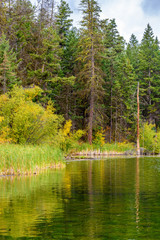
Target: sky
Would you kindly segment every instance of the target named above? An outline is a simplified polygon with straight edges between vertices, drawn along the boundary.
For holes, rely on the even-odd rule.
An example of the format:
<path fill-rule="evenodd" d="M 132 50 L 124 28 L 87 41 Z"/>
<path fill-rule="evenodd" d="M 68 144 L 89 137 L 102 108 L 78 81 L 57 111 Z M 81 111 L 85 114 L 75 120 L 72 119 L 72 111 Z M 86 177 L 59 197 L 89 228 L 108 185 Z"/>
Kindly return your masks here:
<path fill-rule="evenodd" d="M 148 23 L 149 23 L 153 30 L 154 36 L 156 36 L 160 39 L 160 0 L 99 0 L 97 1 L 102 11 L 101 15 L 101 19 L 111 19 L 115 18 L 117 26 L 117 28 L 121 36 L 123 36 L 126 41 L 128 42 L 132 33 L 136 36 L 139 41 L 139 43 L 142 39 L 144 31 Z M 79 10 L 78 11 L 79 7 L 80 0 L 66 0 L 70 7 L 73 12 L 74 13 L 70 16 L 74 19 L 74 24 L 76 27 L 80 27 L 79 23 L 81 19 L 81 14 Z M 30 1 L 34 2 L 37 0 L 32 0 Z M 56 0 L 57 4 L 60 0 Z"/>

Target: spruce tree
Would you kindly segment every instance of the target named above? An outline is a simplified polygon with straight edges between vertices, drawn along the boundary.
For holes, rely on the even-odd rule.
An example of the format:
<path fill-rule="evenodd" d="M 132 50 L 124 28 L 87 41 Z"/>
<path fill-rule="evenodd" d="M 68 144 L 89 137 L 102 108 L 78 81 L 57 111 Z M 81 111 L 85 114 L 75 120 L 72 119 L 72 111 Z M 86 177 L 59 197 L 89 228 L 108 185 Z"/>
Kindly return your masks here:
<path fill-rule="evenodd" d="M 110 131 L 109 135 L 109 139 L 110 143 L 113 139 L 114 129 L 115 126 L 114 117 L 116 110 L 115 104 L 114 103 L 114 99 L 116 95 L 117 97 L 116 87 L 117 78 L 117 71 L 119 64 L 119 57 L 118 57 L 124 50 L 124 41 L 122 37 L 120 35 L 117 29 L 117 26 L 114 18 L 109 21 L 106 21 L 106 23 L 103 27 L 103 32 L 104 36 L 103 38 L 104 46 L 104 50 L 103 55 L 104 59 L 102 64 L 104 72 L 105 72 L 105 88 L 106 96 L 105 94 L 106 115 L 108 116 L 109 122 L 109 127 Z"/>
<path fill-rule="evenodd" d="M 0 34 L 1 36 L 2 32 L 4 32 L 7 27 L 7 7 L 5 3 L 5 0 L 1 0 L 0 3 Z"/>
<path fill-rule="evenodd" d="M 74 72 L 75 66 L 75 61 L 77 49 L 77 40 L 78 36 L 77 31 L 76 29 L 72 29 L 72 24 L 73 20 L 70 17 L 70 16 L 72 12 L 67 2 L 63 0 L 61 0 L 58 9 L 57 13 L 55 17 L 55 23 L 57 32 L 60 38 L 60 47 L 61 51 L 60 58 L 61 58 L 60 65 L 61 69 L 60 70 L 59 78 L 55 84 L 53 84 L 53 93 L 55 96 L 56 103 L 58 104 L 59 112 L 65 116 L 65 120 L 71 118 L 73 121 L 73 101 L 74 95 L 73 93 L 75 89 L 74 90 L 75 70 Z M 56 88 L 56 93 L 55 91 Z"/>
<path fill-rule="evenodd" d="M 128 58 L 129 58 L 132 65 L 136 73 L 138 67 L 139 61 L 138 57 L 139 53 L 139 44 L 137 39 L 135 35 L 133 33 L 130 38 L 129 43 L 128 42 L 126 51 Z"/>
<path fill-rule="evenodd" d="M 55 17 L 57 31 L 61 39 L 61 44 L 62 46 L 65 45 L 65 41 L 69 32 L 70 28 L 72 25 L 73 20 L 69 18 L 71 17 L 70 16 L 72 12 L 67 2 L 66 4 L 66 1 L 62 0 L 61 0 L 60 3 L 60 5 L 58 7 L 58 11 Z"/>
<path fill-rule="evenodd" d="M 40 43 L 39 41 L 39 49 L 35 48 L 35 52 L 31 53 L 30 57 L 31 57 L 32 60 L 29 66 L 30 70 L 28 70 L 29 77 L 31 82 L 38 85 L 43 89 L 46 91 L 48 90 L 47 86 L 51 84 L 50 83 L 54 78 L 58 76 L 58 72 L 60 71 L 60 52 L 59 41 L 59 37 L 56 32 L 52 27 L 47 28 L 49 29 L 44 29 L 41 33 L 41 38 L 42 42 Z"/>
<path fill-rule="evenodd" d="M 2 34 L 2 36 L 0 39 L 0 79 L 1 91 L 4 93 L 14 85 L 17 81 L 16 73 L 15 71 L 17 66 L 16 65 L 16 56 L 10 48 L 9 42 L 4 34 Z"/>
<path fill-rule="evenodd" d="M 60 114 L 64 114 L 65 119 L 72 119 L 73 124 L 75 127 L 75 121 L 76 117 L 75 110 L 76 94 L 77 88 L 75 82 L 75 78 L 77 71 L 77 66 L 76 62 L 78 43 L 78 34 L 76 29 L 72 29 L 68 34 L 67 38 L 65 42 L 65 47 L 64 49 L 60 48 L 62 50 L 61 55 L 61 57 L 63 52 L 63 59 L 61 59 L 60 64 L 61 70 L 60 68 L 59 78 L 57 78 L 57 81 L 53 82 L 52 85 L 52 94 L 54 100 L 55 98 L 56 103 L 58 106 L 59 112 Z"/>
<path fill-rule="evenodd" d="M 34 47 L 32 43 L 33 43 L 34 35 L 33 33 L 34 29 L 34 19 L 35 21 L 34 15 L 35 11 L 30 1 L 26 0 L 18 0 L 14 1 L 8 0 L 8 8 L 6 16 L 7 18 L 7 27 L 5 32 L 7 37 L 8 40 L 9 38 L 10 45 L 14 52 L 16 52 L 17 59 L 19 63 L 18 65 L 17 72 L 18 77 L 22 80 L 23 84 L 23 85 L 27 84 L 27 65 L 30 61 L 30 53 Z"/>
<path fill-rule="evenodd" d="M 139 70 L 138 68 L 139 74 L 138 74 L 140 81 L 140 91 L 141 97 L 140 102 L 141 100 L 142 113 L 145 118 L 151 123 L 154 122 L 158 122 L 158 115 L 160 111 L 159 104 L 160 96 L 159 91 L 160 93 L 160 61 L 159 46 L 156 39 L 154 37 L 153 31 L 150 25 L 148 24 L 144 32 L 143 38 L 140 45 L 139 58 Z"/>
<path fill-rule="evenodd" d="M 103 81 L 102 72 L 100 66 L 100 62 L 102 51 L 102 36 L 100 26 L 100 12 L 101 12 L 100 8 L 95 0 L 81 0 L 80 6 L 82 11 L 83 17 L 81 24 L 81 28 L 79 46 L 79 56 L 78 60 L 82 63 L 82 69 L 80 70 L 79 77 L 81 81 L 82 89 L 83 94 L 88 101 L 88 140 L 91 145 L 92 139 L 93 129 L 96 125 L 96 120 L 98 120 L 98 114 L 101 114 L 99 105 L 103 97 Z"/>

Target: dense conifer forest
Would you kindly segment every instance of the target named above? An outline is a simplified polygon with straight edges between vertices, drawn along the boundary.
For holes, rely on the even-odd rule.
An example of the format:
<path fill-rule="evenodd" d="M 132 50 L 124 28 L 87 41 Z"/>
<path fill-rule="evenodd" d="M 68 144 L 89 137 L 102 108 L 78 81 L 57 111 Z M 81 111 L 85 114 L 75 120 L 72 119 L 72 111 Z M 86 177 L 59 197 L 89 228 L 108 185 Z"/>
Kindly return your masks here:
<path fill-rule="evenodd" d="M 48 102 L 54 107 L 54 114 L 61 116 L 66 120 L 72 120 L 72 131 L 80 129 L 87 131 L 85 138 L 91 144 L 97 131 L 103 129 L 106 142 L 136 141 L 137 110 L 136 95 L 138 81 L 140 86 L 140 119 L 141 124 L 145 122 L 155 124 L 157 129 L 160 125 L 159 115 L 160 111 L 160 58 L 159 39 L 155 37 L 150 24 L 146 24 L 141 42 L 137 42 L 136 35 L 132 34 L 128 43 L 124 39 L 118 32 L 115 19 L 100 19 L 100 8 L 96 0 L 81 0 L 79 6 L 82 13 L 82 18 L 79 29 L 73 26 L 72 12 L 67 2 L 63 0 L 57 5 L 54 0 L 39 0 L 35 6 L 28 0 L 0 0 L 0 90 L 1 96 L 0 103 L 2 107 L 2 97 L 10 91 L 16 95 L 15 85 L 25 89 L 30 89 L 35 86 L 41 90 L 41 97 L 35 95 L 34 102 L 40 104 L 47 110 Z M 18 114 L 23 116 L 24 109 Z M 3 133 L 1 129 L 1 135 L 5 133 L 3 127 Z M 11 127 L 12 121 L 9 122 Z"/>

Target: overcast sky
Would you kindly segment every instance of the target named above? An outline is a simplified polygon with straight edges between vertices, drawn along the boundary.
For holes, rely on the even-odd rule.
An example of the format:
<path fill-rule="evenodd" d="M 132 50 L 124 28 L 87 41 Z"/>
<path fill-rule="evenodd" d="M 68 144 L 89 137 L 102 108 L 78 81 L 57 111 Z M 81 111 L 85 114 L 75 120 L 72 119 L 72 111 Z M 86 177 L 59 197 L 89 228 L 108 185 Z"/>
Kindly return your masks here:
<path fill-rule="evenodd" d="M 160 41 L 160 0 L 98 0 L 98 3 L 102 11 L 101 16 L 102 19 L 110 18 L 109 19 L 115 18 L 116 20 L 118 30 L 120 34 L 124 37 L 126 41 L 129 41 L 129 39 L 132 33 L 134 33 L 139 41 L 141 41 L 145 29 L 148 23 L 150 24 L 156 37 L 157 35 Z M 78 26 L 80 19 L 81 21 L 80 11 L 78 10 L 79 6 L 80 0 L 66 0 L 73 12 L 72 18 L 74 19 L 74 25 Z M 33 3 L 37 0 L 32 0 Z M 60 0 L 56 0 L 57 3 Z"/>

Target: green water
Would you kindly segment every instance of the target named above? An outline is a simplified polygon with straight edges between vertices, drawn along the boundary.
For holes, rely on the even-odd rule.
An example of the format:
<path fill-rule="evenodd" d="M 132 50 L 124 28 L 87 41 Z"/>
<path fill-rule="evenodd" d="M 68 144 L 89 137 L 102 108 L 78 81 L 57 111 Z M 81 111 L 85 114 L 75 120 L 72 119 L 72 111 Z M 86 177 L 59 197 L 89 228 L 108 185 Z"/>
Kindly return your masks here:
<path fill-rule="evenodd" d="M 61 170 L 51 171 L 35 176 L 0 178 L 0 240 L 18 239 L 53 240 L 51 239 L 66 240 L 101 240 L 114 239 L 118 240 L 149 239 L 160 239 L 160 158 L 154 157 L 146 157 L 144 158 L 111 158 L 103 160 L 91 160 L 73 161 L 67 162 L 66 168 Z"/>

